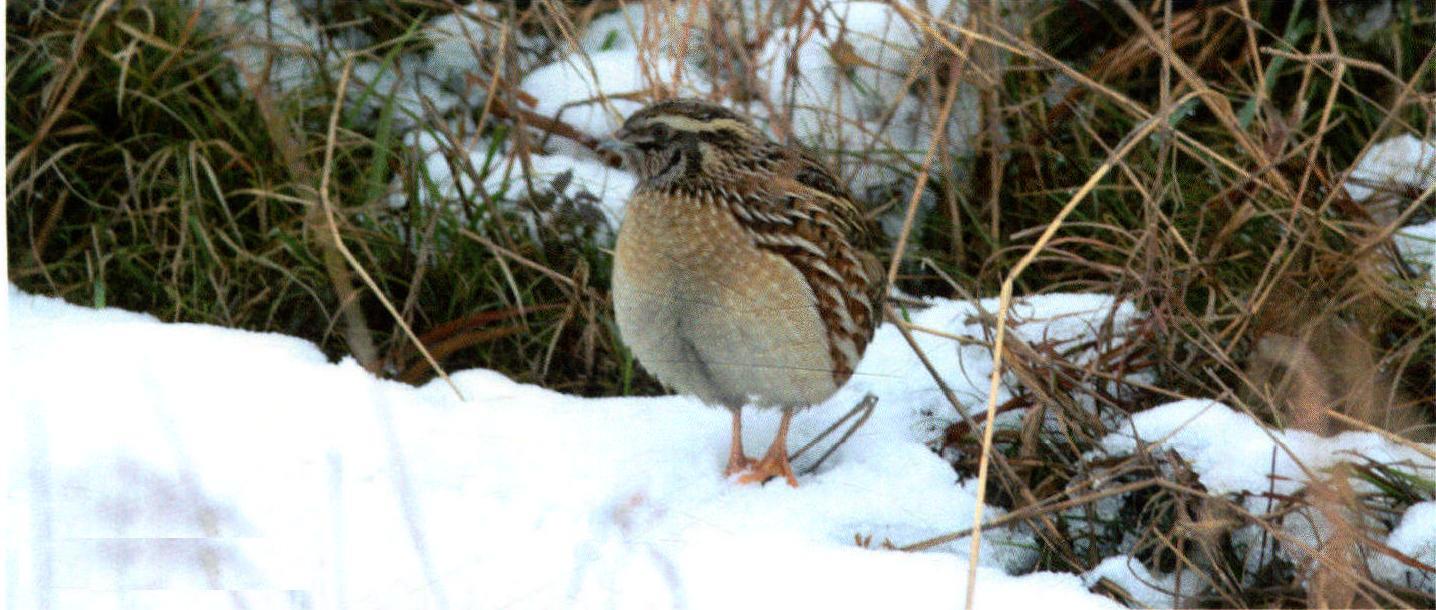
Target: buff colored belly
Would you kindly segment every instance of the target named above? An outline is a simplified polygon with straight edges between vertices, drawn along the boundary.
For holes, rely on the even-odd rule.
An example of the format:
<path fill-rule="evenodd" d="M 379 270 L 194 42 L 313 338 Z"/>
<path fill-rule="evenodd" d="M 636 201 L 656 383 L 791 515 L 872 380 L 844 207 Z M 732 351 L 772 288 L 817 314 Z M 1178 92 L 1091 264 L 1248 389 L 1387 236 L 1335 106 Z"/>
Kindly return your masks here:
<path fill-rule="evenodd" d="M 803 407 L 822 402 L 836 390 L 826 335 L 815 308 L 813 295 L 797 271 L 775 254 L 755 248 L 728 212 L 693 200 L 662 201 L 638 192 L 629 204 L 617 242 L 613 286 L 615 317 L 622 337 L 642 366 L 667 386 L 713 404 Z"/>

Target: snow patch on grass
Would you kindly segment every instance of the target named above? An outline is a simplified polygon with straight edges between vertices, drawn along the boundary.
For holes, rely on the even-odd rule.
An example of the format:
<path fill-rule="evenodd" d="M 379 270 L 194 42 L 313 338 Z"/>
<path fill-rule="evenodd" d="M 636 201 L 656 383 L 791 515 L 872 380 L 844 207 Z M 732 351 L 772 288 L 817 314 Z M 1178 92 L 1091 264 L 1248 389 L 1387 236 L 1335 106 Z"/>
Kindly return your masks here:
<path fill-rule="evenodd" d="M 1436 501 L 1428 501 L 1413 505 L 1403 514 L 1399 523 L 1391 532 L 1385 542 L 1388 546 L 1428 566 L 1436 566 Z M 1436 571 L 1420 570 L 1400 562 L 1395 558 L 1385 555 L 1378 555 L 1375 560 L 1378 566 L 1377 572 L 1387 575 L 1388 580 L 1423 590 L 1436 596 Z"/>
<path fill-rule="evenodd" d="M 1411 197 L 1392 197 L 1395 193 L 1421 194 L 1436 186 L 1436 143 L 1420 139 L 1411 134 L 1400 134 L 1373 145 L 1357 163 L 1344 187 L 1353 200 L 1367 204 L 1378 222 L 1395 221 L 1405 211 L 1395 204 L 1408 201 Z M 1425 288 L 1422 301 L 1427 307 L 1436 310 L 1436 218 L 1402 227 L 1393 235 L 1393 239 L 1405 262 L 1425 272 Z"/>
<path fill-rule="evenodd" d="M 917 97 L 908 90 L 914 80 L 932 78 L 930 59 L 921 53 L 921 35 L 897 10 L 883 2 L 821 2 L 817 8 L 823 27 L 790 27 L 778 29 L 759 54 L 758 75 L 773 102 L 792 106 L 790 131 L 799 141 L 816 148 L 850 153 L 862 163 L 845 168 L 855 191 L 886 184 L 912 173 L 927 152 L 940 104 Z M 946 127 L 945 144 L 958 156 L 969 154 L 972 137 L 981 129 L 977 90 L 968 85 L 961 85 Z M 961 23 L 966 17 L 966 4 L 955 4 L 951 22 Z"/>
<path fill-rule="evenodd" d="M 1391 443 L 1373 432 L 1346 432 L 1330 437 L 1322 437 L 1305 431 L 1269 429 L 1248 415 L 1219 402 L 1200 398 L 1170 403 L 1133 415 L 1128 430 L 1110 435 L 1101 442 L 1113 454 L 1125 454 L 1162 447 L 1173 448 L 1188 461 L 1204 486 L 1213 493 L 1263 492 L 1271 490 L 1279 494 L 1292 494 L 1309 481 L 1308 472 L 1316 472 L 1357 456 L 1383 463 L 1405 462 L 1417 465 L 1428 476 L 1436 476 L 1436 464 L 1416 450 Z"/>
<path fill-rule="evenodd" d="M 902 544 L 967 527 L 975 504 L 972 484 L 958 485 L 950 466 L 927 448 L 920 407 L 937 393 L 925 371 L 887 360 L 908 348 L 886 327 L 854 386 L 796 418 L 791 443 L 799 447 L 870 390 L 881 398 L 873 418 L 816 473 L 801 475 L 802 488 L 737 486 L 720 475 L 727 444 L 727 414 L 683 397 L 584 399 L 516 383 L 488 370 L 461 371 L 452 376 L 466 397 L 461 401 L 442 381 L 417 388 L 375 379 L 349 360 L 332 365 L 309 343 L 278 335 L 178 324 L 113 310 L 91 310 L 10 289 L 11 416 L 27 431 L 16 451 L 9 498 L 28 510 L 6 523 L 7 545 L 17 545 L 19 596 L 103 604 L 154 600 L 139 589 L 195 591 L 173 599 L 204 604 L 206 590 L 292 591 L 312 607 L 665 607 L 728 608 L 742 605 L 955 607 L 964 589 L 966 539 L 922 554 L 863 549 L 855 536 Z M 1075 575 L 1007 573 L 1031 569 L 1033 541 L 1023 532 L 986 531 L 977 599 L 980 607 L 1007 607 L 1041 599 L 1075 607 L 1113 607 L 1111 601 L 1089 594 Z M 1022 332 L 1033 335 L 1083 327 L 1071 320 L 1101 298 L 1049 296 L 1024 303 Z M 953 333 L 969 333 L 971 307 L 936 301 L 913 319 Z M 776 413 L 752 412 L 744 436 L 750 448 L 766 444 L 776 429 Z M 945 339 L 944 370 L 959 371 L 953 358 L 980 365 L 979 353 Z M 978 409 L 984 389 L 962 385 Z"/>
<path fill-rule="evenodd" d="M 1401 134 L 1371 146 L 1351 173 L 1348 181 L 1344 186 L 1353 200 L 1363 202 L 1380 193 L 1382 189 L 1399 188 L 1413 188 L 1421 192 L 1436 184 L 1436 144 L 1424 141 L 1411 134 Z"/>
<path fill-rule="evenodd" d="M 1436 480 L 1436 462 L 1416 448 L 1388 441 L 1373 432 L 1346 432 L 1325 438 L 1305 431 L 1269 429 L 1251 417 L 1216 401 L 1192 399 L 1170 403 L 1132 416 L 1125 431 L 1110 435 L 1101 442 L 1107 451 L 1119 455 L 1162 449 L 1176 450 L 1190 465 L 1207 491 L 1216 494 L 1233 494 L 1240 498 L 1246 510 L 1261 515 L 1278 508 L 1271 496 L 1294 496 L 1312 482 L 1326 476 L 1332 467 L 1344 462 L 1369 461 L 1392 466 L 1425 480 Z M 1331 539 L 1334 529 L 1322 512 L 1305 508 L 1293 512 L 1281 521 L 1286 536 L 1276 542 L 1282 553 L 1289 557 L 1305 557 Z M 1373 560 L 1373 574 L 1385 581 L 1404 584 L 1416 578 L 1408 575 L 1403 565 L 1387 559 Z M 1399 535 L 1393 530 L 1391 546 L 1417 547 L 1432 536 L 1412 536 L 1409 530 Z M 1264 537 L 1256 526 L 1249 526 L 1233 534 L 1256 549 Z M 1358 492 L 1371 486 L 1354 480 Z M 1416 522 L 1425 523 L 1425 512 L 1417 512 Z M 1351 514 L 1348 518 L 1359 521 L 1363 515 Z M 1426 572 L 1424 579 L 1436 576 Z"/>
<path fill-rule="evenodd" d="M 1083 581 L 1090 587 L 1096 586 L 1101 579 L 1106 579 L 1128 593 L 1138 606 L 1144 608 L 1175 608 L 1203 589 L 1201 577 L 1190 570 L 1169 574 L 1153 574 L 1138 560 L 1126 555 L 1117 555 L 1106 558 L 1097 566 L 1083 575 Z"/>

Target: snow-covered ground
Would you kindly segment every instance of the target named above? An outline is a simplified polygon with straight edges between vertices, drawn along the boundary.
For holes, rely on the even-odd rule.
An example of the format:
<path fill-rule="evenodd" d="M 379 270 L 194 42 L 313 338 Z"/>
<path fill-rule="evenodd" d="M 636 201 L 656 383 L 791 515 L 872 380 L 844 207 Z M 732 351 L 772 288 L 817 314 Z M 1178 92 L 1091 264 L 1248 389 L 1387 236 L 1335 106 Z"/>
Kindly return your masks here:
<path fill-rule="evenodd" d="M 463 400 L 441 381 L 419 388 L 375 379 L 352 362 L 330 363 L 310 344 L 284 336 L 160 321 L 138 314 L 80 307 L 10 289 L 8 321 L 7 481 L 5 607 L 504 608 L 961 607 L 965 585 L 967 538 L 917 554 L 881 549 L 883 541 L 903 545 L 967 527 L 976 489 L 925 445 L 952 410 L 893 326 L 883 327 L 851 384 L 827 403 L 797 418 L 791 446 L 800 446 L 870 392 L 880 397 L 874 416 L 816 472 L 800 475 L 801 486 L 743 486 L 721 478 L 728 431 L 726 414 L 682 397 L 584 399 L 515 383 L 489 370 L 455 372 Z M 1400 462 L 1433 477 L 1432 461 L 1371 434 L 1346 433 L 1328 441 L 1300 432 L 1269 433 L 1254 420 L 1211 401 L 1183 401 L 1140 414 L 1104 443 L 1116 455 L 1156 442 L 1181 451 L 1214 493 L 1267 487 L 1272 460 L 1292 488 L 1304 479 L 1291 457 L 1318 469 L 1357 452 L 1378 461 Z M 1088 592 L 1080 575 L 1027 572 L 1034 559 L 1030 535 L 1015 527 L 986 531 L 977 585 L 978 607 L 1113 607 L 1111 600 Z M 1025 340 L 1080 341 L 1108 319 L 1113 303 L 1100 295 L 1053 295 L 1029 299 L 1014 308 Z M 970 410 L 981 409 L 991 357 L 985 348 L 918 332 L 921 346 Z M 1423 562 L 1436 561 L 1436 512 L 1417 504 L 1387 542 Z M 1102 575 L 1133 590 L 1145 604 L 1171 604 L 1170 594 L 1142 582 L 1171 582 L 1118 555 L 1085 576 L 1089 584 Z M 972 304 L 939 302 L 912 317 L 917 326 L 982 338 Z M 771 439 L 776 423 L 771 413 L 749 413 L 745 435 L 750 451 Z M 1432 579 L 1393 562 L 1388 578 Z M 1111 322 L 1121 326 L 1135 312 L 1121 305 Z"/>
<path fill-rule="evenodd" d="M 181 607 L 223 606 L 345 608 L 960 607 L 964 592 L 966 540 L 920 554 L 860 548 L 855 536 L 903 544 L 960 529 L 970 522 L 974 489 L 923 444 L 932 435 L 925 411 L 951 412 L 893 327 L 884 328 L 855 382 L 830 402 L 799 416 L 792 439 L 795 448 L 850 408 L 865 391 L 879 395 L 877 413 L 816 473 L 801 476 L 802 487 L 738 485 L 721 478 L 728 431 L 726 414 L 682 397 L 582 399 L 516 383 L 488 370 L 453 374 L 464 400 L 440 381 L 418 389 L 373 378 L 350 361 L 331 365 L 311 344 L 282 336 L 159 321 L 123 311 L 88 309 L 10 289 L 7 429 L 19 434 L 7 445 L 10 507 L 5 523 L 7 607 Z M 1033 561 L 1027 536 L 1002 529 L 987 535 L 977 595 L 981 607 L 1057 603 L 1073 607 L 1111 607 L 1111 601 L 1087 593 L 1077 575 L 1008 575 Z M 1027 333 L 1074 337 L 1106 316 L 1111 302 L 1099 296 L 1041 297 L 1018 309 Z M 980 405 L 990 360 L 985 350 L 923 335 L 930 355 L 960 393 Z M 945 302 L 916 315 L 915 324 L 975 334 L 971 306 Z M 746 432 L 749 447 L 762 447 L 777 424 L 770 414 L 751 414 Z"/>
<path fill-rule="evenodd" d="M 1404 472 L 1428 481 L 1436 480 L 1436 444 L 1394 443 L 1373 432 L 1346 432 L 1326 438 L 1301 430 L 1271 430 L 1247 415 L 1216 401 L 1194 399 L 1175 402 L 1131 416 L 1124 431 L 1110 435 L 1102 443 L 1111 456 L 1145 450 L 1173 449 L 1188 463 L 1208 492 L 1242 499 L 1245 510 L 1253 514 L 1267 514 L 1278 508 L 1272 498 L 1299 494 L 1313 477 L 1324 478 L 1336 464 L 1369 462 L 1397 466 Z M 1316 510 L 1303 509 L 1283 521 L 1284 537 L 1276 540 L 1255 525 L 1243 527 L 1232 534 L 1256 556 L 1267 546 L 1271 551 L 1301 563 L 1309 558 L 1312 549 L 1320 549 L 1332 539 L 1334 529 Z M 1429 567 L 1436 564 L 1436 501 L 1411 505 L 1385 542 L 1389 547 Z M 1386 554 L 1374 554 L 1370 568 L 1376 579 L 1422 589 L 1436 597 L 1436 570 L 1415 569 Z M 1138 599 L 1150 604 L 1174 588 L 1172 575 L 1148 576 L 1139 562 L 1130 561 Z M 1116 569 L 1111 558 L 1091 573 L 1105 573 Z M 1357 492 L 1380 493 L 1374 486 L 1358 482 Z M 1189 588 L 1200 579 L 1189 574 L 1184 584 Z M 1165 590 L 1146 584 L 1153 581 L 1166 585 Z M 1248 557 L 1248 568 L 1256 569 L 1252 556 Z"/>

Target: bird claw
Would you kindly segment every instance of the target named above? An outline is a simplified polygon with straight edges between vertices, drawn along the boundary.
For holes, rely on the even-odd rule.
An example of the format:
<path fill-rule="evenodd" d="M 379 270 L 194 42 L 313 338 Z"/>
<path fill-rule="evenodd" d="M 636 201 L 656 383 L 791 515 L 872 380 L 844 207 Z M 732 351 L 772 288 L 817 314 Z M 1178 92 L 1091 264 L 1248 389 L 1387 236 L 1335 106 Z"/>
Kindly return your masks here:
<path fill-rule="evenodd" d="M 744 475 L 752 471 L 758 460 L 739 455 L 730 456 L 729 462 L 724 471 L 725 476 L 730 478 L 735 476 Z"/>
<path fill-rule="evenodd" d="M 783 477 L 790 487 L 798 488 L 798 482 L 785 453 L 776 457 L 770 454 L 755 462 L 750 460 L 751 466 L 738 473 L 737 482 L 741 484 L 765 483 L 770 480 L 777 477 Z M 730 476 L 734 473 L 730 472 Z"/>

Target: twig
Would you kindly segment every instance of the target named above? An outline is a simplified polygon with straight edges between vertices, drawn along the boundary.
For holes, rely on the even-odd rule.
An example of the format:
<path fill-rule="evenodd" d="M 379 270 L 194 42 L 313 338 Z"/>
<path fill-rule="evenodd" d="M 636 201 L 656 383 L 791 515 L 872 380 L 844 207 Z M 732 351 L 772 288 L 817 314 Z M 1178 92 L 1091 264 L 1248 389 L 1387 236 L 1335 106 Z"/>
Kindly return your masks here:
<path fill-rule="evenodd" d="M 52 93 L 58 91 L 58 98 L 43 99 L 47 104 L 49 111 L 29 143 L 18 152 L 6 165 L 7 182 L 13 179 L 16 170 L 25 159 L 36 151 L 49 134 L 58 119 L 64 115 L 76 93 L 88 76 L 88 69 L 82 66 L 79 55 L 102 18 L 108 14 L 115 0 L 104 0 L 94 11 L 83 32 L 72 44 L 72 56 L 69 61 L 63 63 L 61 76 L 51 82 L 64 83 L 63 87 L 52 89 Z"/>
<path fill-rule="evenodd" d="M 1288 547 L 1294 556 L 1296 550 L 1307 555 L 1316 563 L 1331 568 L 1333 573 L 1356 585 L 1364 585 L 1366 592 L 1385 598 L 1383 602 L 1387 607 L 1402 607 L 1401 600 L 1368 578 L 1349 569 L 1341 570 L 1344 566 L 1328 554 L 1312 546 L 1306 541 L 1279 527 L 1273 527 L 1257 515 L 1250 512 L 1241 504 L 1211 493 L 1162 478 L 1155 478 L 1150 480 L 1158 486 L 1170 490 L 1220 501 L 1228 509 L 1251 522 L 1258 524 L 1274 538 Z"/>
<path fill-rule="evenodd" d="M 1001 287 L 995 341 L 980 456 L 970 552 L 965 607 L 970 610 L 975 600 L 975 581 L 981 542 L 982 517 L 997 405 L 996 400 L 1001 381 L 1004 340 L 1007 334 L 1006 326 L 1015 280 L 1032 262 L 1050 240 L 1066 219 L 1106 175 L 1140 142 L 1160 126 L 1165 125 L 1170 114 L 1199 93 L 1191 91 L 1139 125 L 1097 169 L 1049 224 L 1039 239 L 1007 275 Z"/>
<path fill-rule="evenodd" d="M 1173 50 L 1169 40 L 1165 40 L 1155 31 L 1150 22 L 1129 0 L 1117 0 L 1117 4 L 1141 30 L 1150 44 L 1171 66 L 1229 132 L 1238 145 L 1250 156 L 1265 165 L 1269 164 L 1269 154 L 1242 129 L 1228 99 L 1212 88 L 1184 61 Z M 1284 176 L 1273 171 L 1270 176 L 1278 193 L 1290 199 L 1293 195 L 1293 189 Z"/>
<path fill-rule="evenodd" d="M 976 423 L 963 407 L 955 394 L 943 379 L 916 341 L 908 327 L 907 322 L 900 317 L 890 305 L 886 309 L 887 317 L 893 322 L 950 404 L 970 430 L 977 430 Z M 1038 500 L 1028 487 L 1023 482 L 1003 456 L 999 454 L 994 457 L 998 465 L 1000 474 L 1006 478 L 1010 486 L 1019 492 L 1023 500 L 1030 504 L 1037 504 Z M 1045 520 L 1042 524 L 1047 533 L 1058 534 L 1055 523 Z M 981 311 L 981 307 L 974 299 L 974 303 Z M 990 317 L 984 314 L 984 319 Z"/>
<path fill-rule="evenodd" d="M 319 196 L 334 245 L 383 305 L 429 363 L 445 381 L 461 401 L 466 400 L 463 394 L 433 357 L 392 304 L 384 295 L 372 278 L 363 268 L 342 241 L 337 227 L 329 194 L 329 184 L 332 173 L 333 157 L 337 134 L 337 125 L 353 64 L 353 55 L 347 57 L 342 71 L 334 104 L 328 124 L 323 164 L 321 170 Z"/>
<path fill-rule="evenodd" d="M 1402 87 L 1405 94 L 1420 96 L 1412 89 L 1411 84 L 1400 78 L 1388 68 L 1377 63 L 1350 58 L 1338 53 L 1309 53 L 1305 54 L 1288 52 L 1270 47 L 1262 47 L 1261 52 L 1271 55 L 1297 61 L 1316 63 L 1334 63 L 1342 67 L 1349 66 L 1377 73 Z M 1340 81 L 1339 77 L 1333 80 Z"/>
<path fill-rule="evenodd" d="M 1365 431 L 1375 433 L 1388 441 L 1398 445 L 1412 449 L 1431 459 L 1436 461 L 1436 452 L 1421 444 L 1360 420 L 1348 416 L 1329 407 L 1325 409 L 1327 415 L 1344 423 L 1361 429 Z"/>
<path fill-rule="evenodd" d="M 892 257 L 887 274 L 887 286 L 895 285 L 897 273 L 913 224 L 918 206 L 930 176 L 930 169 L 939 147 L 946 139 L 945 129 L 956 98 L 958 78 L 950 78 L 938 119 L 934 124 L 929 144 L 905 212 L 903 224 Z"/>
<path fill-rule="evenodd" d="M 840 438 L 809 467 L 803 472 L 807 474 L 816 472 L 819 467 L 860 428 L 864 425 L 874 411 L 878 398 L 872 394 L 867 394 L 856 406 L 817 437 L 801 448 L 790 457 L 790 461 L 799 456 L 834 431 L 842 423 L 857 413 L 862 413 L 854 424 L 848 428 Z"/>
<path fill-rule="evenodd" d="M 896 311 L 891 305 L 886 305 L 886 311 L 887 315 L 934 381 L 938 388 L 958 415 L 966 423 L 975 429 L 975 423 L 967 412 L 954 392 L 934 366 L 920 347 L 910 331 L 910 326 Z"/>
<path fill-rule="evenodd" d="M 576 291 L 581 288 L 574 280 L 510 250 L 477 233 L 467 229 L 461 228 L 460 233 L 465 236 L 524 266 L 539 272 L 562 284 Z"/>
<path fill-rule="evenodd" d="M 789 455 L 789 461 L 797 459 L 807 451 L 820 442 L 834 431 L 841 425 L 863 409 L 868 399 L 874 397 L 869 393 L 866 397 L 840 418 L 833 423 L 821 433 L 796 451 Z"/>
<path fill-rule="evenodd" d="M 1156 484 L 1156 479 L 1150 478 L 1059 502 L 1048 504 L 1031 505 L 1005 514 L 986 523 L 984 527 L 991 528 L 1002 527 L 1014 522 L 1023 520 L 1045 513 L 1059 511 L 1089 503 L 1105 498 L 1141 490 Z M 959 531 L 927 539 L 897 548 L 903 551 L 920 551 L 960 539 L 973 533 L 972 527 Z"/>

